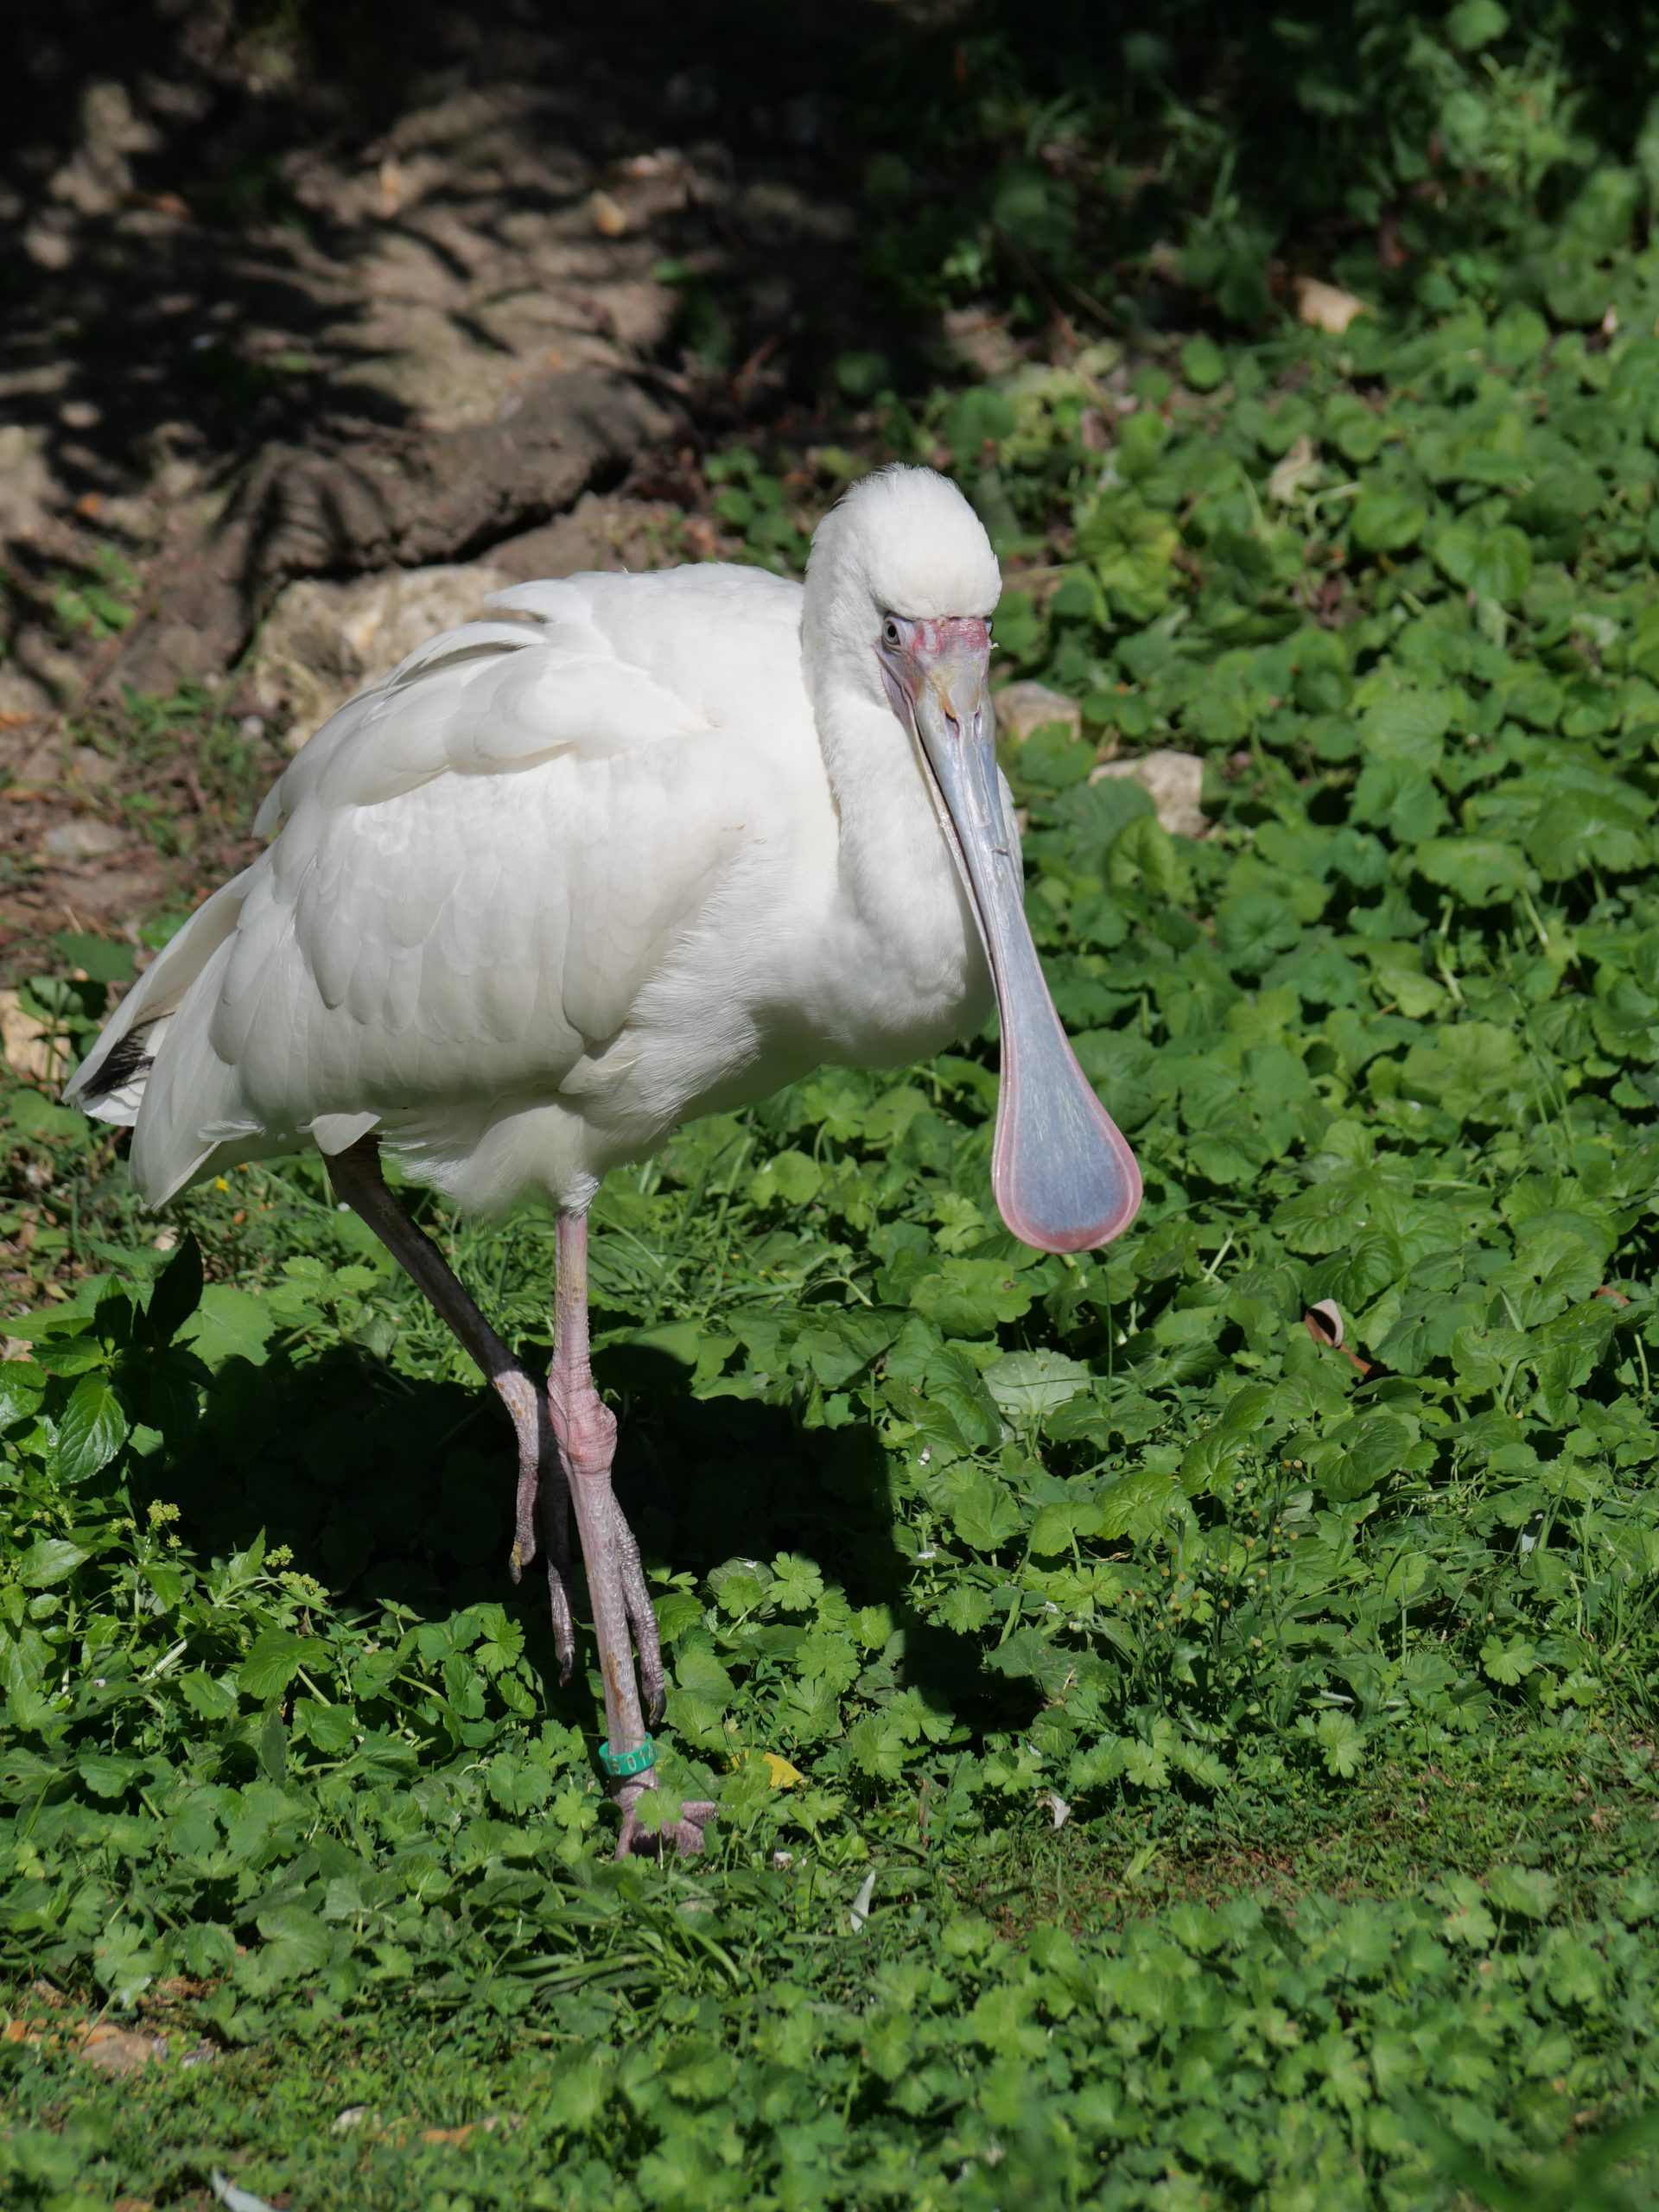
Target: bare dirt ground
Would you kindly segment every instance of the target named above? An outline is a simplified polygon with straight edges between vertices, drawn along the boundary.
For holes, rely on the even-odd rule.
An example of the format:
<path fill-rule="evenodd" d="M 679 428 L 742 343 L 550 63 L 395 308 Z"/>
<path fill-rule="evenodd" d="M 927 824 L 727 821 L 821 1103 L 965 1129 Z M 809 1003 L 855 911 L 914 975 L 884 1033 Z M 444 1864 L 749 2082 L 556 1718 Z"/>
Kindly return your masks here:
<path fill-rule="evenodd" d="M 333 46 L 295 28 L 305 9 L 65 0 L 25 6 L 0 42 L 0 973 L 30 972 L 42 940 L 64 928 L 125 934 L 148 912 L 182 904 L 245 856 L 248 804 L 280 764 L 285 722 L 316 708 L 302 682 L 247 658 L 283 590 L 477 560 L 512 577 L 713 550 L 700 458 L 712 442 L 810 425 L 827 360 L 860 323 L 855 213 L 834 156 L 836 76 L 847 49 L 892 38 L 896 10 L 868 3 L 836 12 L 833 35 L 749 8 L 561 5 L 503 0 L 466 10 L 365 1 L 326 11 Z M 322 689 L 354 673 L 349 646 Z"/>

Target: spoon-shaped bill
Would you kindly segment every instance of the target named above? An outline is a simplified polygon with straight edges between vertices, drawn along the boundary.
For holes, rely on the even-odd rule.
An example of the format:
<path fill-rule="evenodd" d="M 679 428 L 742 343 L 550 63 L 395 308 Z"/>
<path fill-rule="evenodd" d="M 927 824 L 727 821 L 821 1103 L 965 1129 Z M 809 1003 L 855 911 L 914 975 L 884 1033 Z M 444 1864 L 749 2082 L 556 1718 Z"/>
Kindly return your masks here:
<path fill-rule="evenodd" d="M 993 1165 L 994 1190 L 1006 1225 L 1020 1240 L 1045 1251 L 1079 1251 L 1103 1244 L 1129 1226 L 1141 1203 L 1141 1179 L 1133 1151 L 1100 1102 L 1076 1059 L 1047 988 L 1025 914 L 1023 874 L 1013 827 L 1006 817 L 995 753 L 995 721 L 981 662 L 976 686 L 972 666 L 936 668 L 934 681 L 920 686 L 915 702 L 917 732 L 946 810 L 958 861 L 978 917 L 991 967 L 1001 1019 L 1002 1056 Z"/>

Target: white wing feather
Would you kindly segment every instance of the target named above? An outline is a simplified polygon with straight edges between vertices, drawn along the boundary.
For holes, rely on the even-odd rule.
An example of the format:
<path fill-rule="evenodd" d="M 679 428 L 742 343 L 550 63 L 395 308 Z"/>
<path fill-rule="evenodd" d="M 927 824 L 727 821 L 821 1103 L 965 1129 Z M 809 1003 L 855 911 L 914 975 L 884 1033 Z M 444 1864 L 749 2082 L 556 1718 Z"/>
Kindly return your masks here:
<path fill-rule="evenodd" d="M 278 834 L 263 858 L 202 909 L 128 998 L 76 1085 L 84 1093 L 123 1036 L 156 1043 L 137 1108 L 134 1179 L 156 1205 L 225 1155 L 287 1148 L 309 1134 L 332 1149 L 379 1122 L 424 1132 L 501 1108 L 591 1094 L 642 990 L 736 873 L 802 721 L 798 588 L 755 571 L 702 568 L 637 577 L 599 575 L 519 588 L 492 602 L 505 611 L 425 645 L 380 684 L 348 703 L 307 746 L 265 800 L 257 826 Z"/>

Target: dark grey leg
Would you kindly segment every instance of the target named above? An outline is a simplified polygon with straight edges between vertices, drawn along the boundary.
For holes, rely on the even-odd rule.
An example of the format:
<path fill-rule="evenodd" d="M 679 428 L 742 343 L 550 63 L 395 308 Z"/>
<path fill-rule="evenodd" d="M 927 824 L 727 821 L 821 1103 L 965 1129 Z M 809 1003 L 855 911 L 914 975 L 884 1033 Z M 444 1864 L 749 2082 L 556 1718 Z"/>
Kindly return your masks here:
<path fill-rule="evenodd" d="M 569 1681 L 575 1657 L 574 1625 L 568 1585 L 569 1498 L 565 1475 L 543 1392 L 487 1323 L 433 1242 L 410 1220 L 383 1180 L 377 1141 L 372 1135 L 326 1160 L 330 1177 L 339 1197 L 357 1211 L 419 1287 L 502 1399 L 513 1421 L 519 1452 L 515 1537 L 509 1566 L 514 1582 L 536 1555 L 537 1507 L 547 1537 L 547 1567 L 553 1630 L 562 1681 Z"/>

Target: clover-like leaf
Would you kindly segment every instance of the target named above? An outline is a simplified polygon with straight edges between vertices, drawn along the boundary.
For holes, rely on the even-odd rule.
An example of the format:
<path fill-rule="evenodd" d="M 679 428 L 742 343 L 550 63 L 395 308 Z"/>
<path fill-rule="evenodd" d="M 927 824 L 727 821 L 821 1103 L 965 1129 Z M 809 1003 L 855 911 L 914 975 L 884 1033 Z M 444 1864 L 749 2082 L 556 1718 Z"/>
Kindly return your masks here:
<path fill-rule="evenodd" d="M 1516 897 L 1526 887 L 1527 871 L 1524 857 L 1516 847 L 1494 839 L 1466 836 L 1430 840 L 1414 849 L 1412 862 L 1431 881 L 1452 891 L 1467 905 L 1484 906 Z"/>
<path fill-rule="evenodd" d="M 1081 1363 L 1057 1351 L 1047 1350 L 1007 1355 L 984 1370 L 983 1383 L 1000 1409 L 1011 1420 L 1034 1421 L 1066 1402 L 1091 1382 L 1090 1370 Z"/>

